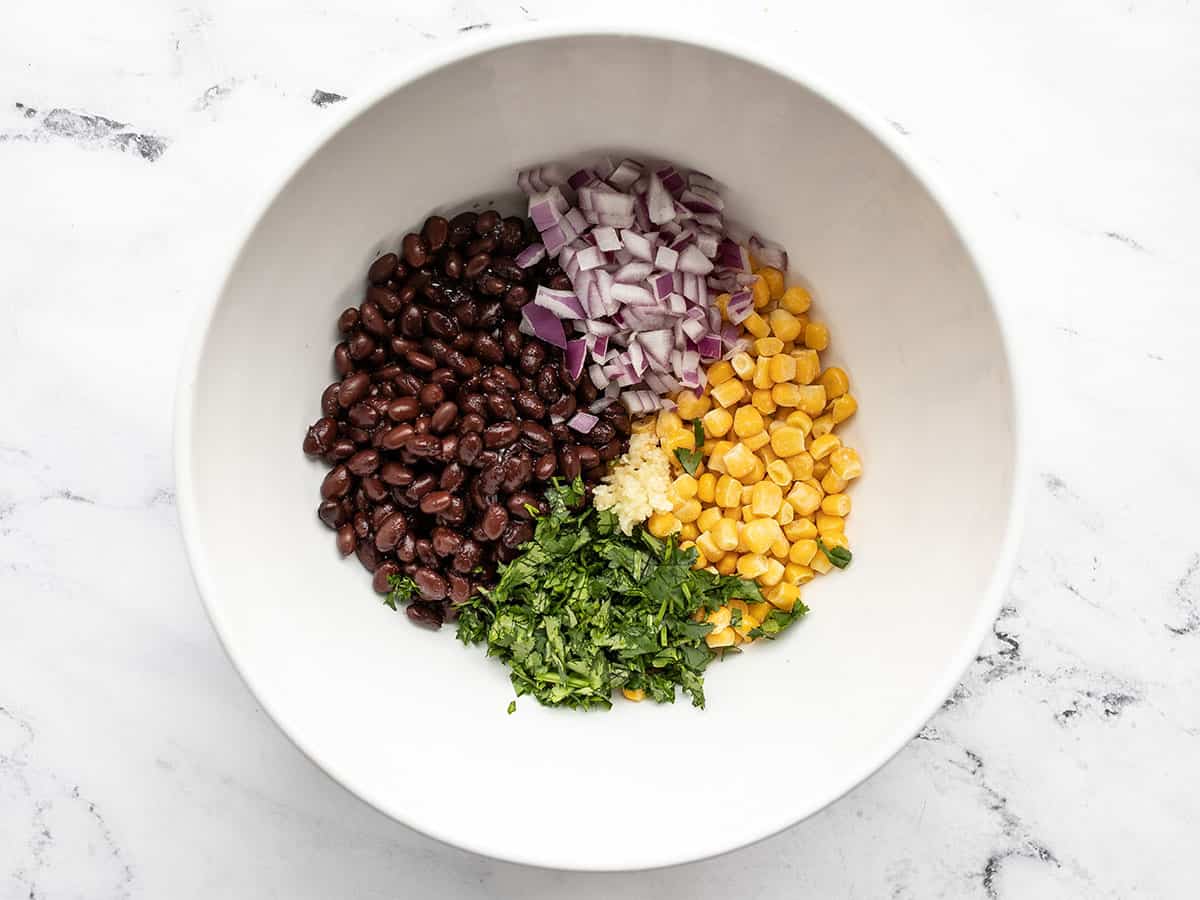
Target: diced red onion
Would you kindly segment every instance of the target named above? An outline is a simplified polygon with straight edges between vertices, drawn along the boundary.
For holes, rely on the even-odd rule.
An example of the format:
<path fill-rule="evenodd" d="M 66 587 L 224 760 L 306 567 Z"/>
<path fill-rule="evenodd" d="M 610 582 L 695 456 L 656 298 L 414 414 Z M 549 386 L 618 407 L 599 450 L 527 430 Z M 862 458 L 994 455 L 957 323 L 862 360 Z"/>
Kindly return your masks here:
<path fill-rule="evenodd" d="M 765 265 L 776 268 L 783 272 L 787 272 L 788 264 L 788 258 L 786 250 L 778 244 L 764 240 L 756 234 L 752 234 L 749 240 L 750 251 L 759 261 Z"/>
<path fill-rule="evenodd" d="M 657 268 L 667 271 L 675 271 L 679 257 L 678 253 L 667 246 L 659 246 L 655 256 L 654 263 Z"/>
<path fill-rule="evenodd" d="M 572 379 L 578 379 L 582 373 L 587 351 L 585 338 L 567 341 L 564 353 L 566 369 Z"/>
<path fill-rule="evenodd" d="M 619 191 L 625 191 L 641 176 L 643 168 L 642 164 L 632 159 L 624 159 L 605 180 Z"/>
<path fill-rule="evenodd" d="M 694 319 L 685 319 L 681 324 L 682 331 L 698 345 L 708 334 L 707 322 Z"/>
<path fill-rule="evenodd" d="M 553 312 L 534 303 L 527 303 L 522 309 L 522 331 L 561 349 L 566 349 L 566 338 L 562 322 Z"/>
<path fill-rule="evenodd" d="M 604 252 L 598 247 L 589 247 L 584 250 L 579 251 L 575 258 L 581 270 L 586 271 L 598 268 L 604 264 Z"/>
<path fill-rule="evenodd" d="M 707 334 L 697 341 L 698 351 L 701 359 L 709 361 L 713 361 L 720 358 L 722 351 L 722 342 L 721 338 L 715 335 Z"/>
<path fill-rule="evenodd" d="M 654 268 L 652 264 L 641 260 L 637 260 L 624 265 L 613 274 L 614 281 L 627 284 L 637 284 L 645 280 L 650 275 Z"/>
<path fill-rule="evenodd" d="M 581 303 L 574 291 L 554 290 L 543 285 L 538 287 L 533 300 L 533 305 L 545 309 L 559 319 L 577 318 L 581 319 L 585 318 L 585 312 Z"/>
<path fill-rule="evenodd" d="M 680 294 L 672 292 L 668 298 L 668 308 L 673 314 L 682 316 L 687 311 L 687 300 Z"/>
<path fill-rule="evenodd" d="M 621 250 L 623 245 L 615 229 L 610 226 L 600 226 L 592 230 L 591 234 L 595 237 L 597 246 L 602 250 L 608 252 Z"/>
<path fill-rule="evenodd" d="M 652 245 L 648 238 L 630 229 L 625 229 L 620 232 L 620 236 L 625 249 L 629 251 L 635 258 L 649 262 L 653 261 Z"/>
<path fill-rule="evenodd" d="M 573 189 L 577 189 L 583 186 L 588 185 L 597 179 L 595 174 L 592 170 L 585 168 L 581 168 L 571 175 L 567 183 Z"/>
<path fill-rule="evenodd" d="M 672 221 L 675 217 L 674 200 L 657 174 L 652 174 L 649 181 L 646 200 L 648 213 L 651 222 L 655 224 L 661 224 Z"/>
<path fill-rule="evenodd" d="M 545 246 L 540 243 L 534 243 L 529 245 L 517 254 L 514 260 L 519 267 L 523 268 L 529 268 L 545 259 L 547 254 Z"/>
<path fill-rule="evenodd" d="M 566 421 L 568 427 L 582 434 L 589 434 L 593 429 L 599 420 L 596 416 L 588 412 L 578 411 Z"/>
<path fill-rule="evenodd" d="M 713 270 L 713 264 L 696 245 L 685 246 L 679 256 L 679 260 L 677 266 L 681 271 L 698 275 L 705 276 Z"/>

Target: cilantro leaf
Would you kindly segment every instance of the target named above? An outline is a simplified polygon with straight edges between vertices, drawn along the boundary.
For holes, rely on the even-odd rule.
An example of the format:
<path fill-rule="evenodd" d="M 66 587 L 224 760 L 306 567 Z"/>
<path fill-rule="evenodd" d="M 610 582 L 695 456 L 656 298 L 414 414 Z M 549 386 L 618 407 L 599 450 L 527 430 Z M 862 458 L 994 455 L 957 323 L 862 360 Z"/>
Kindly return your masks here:
<path fill-rule="evenodd" d="M 826 546 L 822 540 L 818 537 L 817 544 L 818 548 L 827 558 L 832 565 L 840 569 L 846 569 L 852 560 L 853 556 L 850 550 L 846 548 L 838 546 L 831 549 Z"/>
<path fill-rule="evenodd" d="M 695 475 L 703 458 L 702 453 L 698 450 L 687 450 L 683 448 L 676 448 L 674 452 L 676 457 L 685 471 L 690 475 Z"/>
<path fill-rule="evenodd" d="M 692 424 L 695 441 L 695 449 L 698 450 L 703 446 L 705 438 L 704 426 L 702 421 L 699 417 L 693 420 Z"/>
<path fill-rule="evenodd" d="M 398 605 L 409 601 L 418 591 L 417 584 L 407 575 L 391 575 L 389 579 L 390 592 L 384 597 L 382 602 L 394 610 L 398 610 Z"/>

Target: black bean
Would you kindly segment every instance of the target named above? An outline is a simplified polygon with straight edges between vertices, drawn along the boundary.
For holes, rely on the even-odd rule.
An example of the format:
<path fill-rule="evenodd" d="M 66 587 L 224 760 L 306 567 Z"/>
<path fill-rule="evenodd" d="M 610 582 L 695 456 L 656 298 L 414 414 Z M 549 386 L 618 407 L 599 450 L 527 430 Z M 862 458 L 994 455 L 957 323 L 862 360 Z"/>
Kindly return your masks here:
<path fill-rule="evenodd" d="M 600 464 L 600 459 L 598 451 L 594 447 L 588 446 L 580 446 L 577 450 L 581 467 L 586 471 L 595 467 Z"/>
<path fill-rule="evenodd" d="M 342 556 L 347 556 L 355 550 L 357 543 L 357 538 L 352 525 L 347 523 L 340 526 L 337 531 L 336 542 L 339 551 Z"/>
<path fill-rule="evenodd" d="M 509 398 L 497 393 L 487 394 L 486 398 L 488 411 L 492 420 L 510 420 L 516 418 L 516 413 L 513 404 Z"/>
<path fill-rule="evenodd" d="M 506 253 L 514 254 L 520 250 L 524 242 L 524 221 L 517 217 L 508 217 L 503 220 L 499 235 L 501 245 Z"/>
<path fill-rule="evenodd" d="M 483 438 L 476 432 L 468 432 L 461 435 L 458 445 L 458 459 L 463 465 L 472 466 L 483 449 Z"/>
<path fill-rule="evenodd" d="M 434 629 L 439 629 L 443 623 L 445 616 L 441 606 L 437 604 L 418 602 L 411 602 L 405 608 L 405 614 L 414 623 Z"/>
<path fill-rule="evenodd" d="M 337 374 L 343 378 L 354 371 L 354 362 L 349 351 L 348 343 L 342 342 L 336 345 L 333 356 L 334 367 Z"/>
<path fill-rule="evenodd" d="M 359 323 L 359 312 L 357 308 L 353 307 L 349 307 L 340 314 L 337 323 L 338 330 L 344 334 L 348 333 L 354 330 Z"/>
<path fill-rule="evenodd" d="M 386 318 L 393 318 L 400 312 L 403 302 L 398 293 L 383 287 L 372 287 L 367 292 L 366 299 L 375 304 Z"/>
<path fill-rule="evenodd" d="M 524 336 L 520 333 L 519 326 L 514 322 L 506 322 L 503 327 L 502 332 L 502 339 L 504 351 L 506 356 L 511 359 L 518 359 L 525 345 Z"/>
<path fill-rule="evenodd" d="M 428 312 L 428 327 L 433 334 L 446 339 L 453 339 L 459 336 L 460 332 L 459 324 L 455 318 L 443 311 L 435 309 Z"/>
<path fill-rule="evenodd" d="M 337 394 L 338 404 L 343 408 L 347 408 L 367 396 L 370 386 L 370 377 L 365 373 L 360 372 L 348 376 L 342 381 Z"/>
<path fill-rule="evenodd" d="M 445 246 L 449 235 L 449 222 L 441 216 L 434 215 L 429 217 L 425 222 L 422 228 L 421 234 L 430 252 L 437 253 Z"/>
<path fill-rule="evenodd" d="M 544 403 L 534 391 L 520 390 L 515 394 L 515 405 L 522 415 L 532 419 L 541 419 L 546 413 L 546 408 Z"/>
<path fill-rule="evenodd" d="M 526 452 L 510 457 L 504 464 L 505 477 L 501 487 L 506 491 L 514 491 L 523 487 L 530 479 L 532 475 L 532 459 Z"/>
<path fill-rule="evenodd" d="M 416 573 L 413 578 L 423 598 L 429 601 L 440 600 L 446 596 L 447 586 L 445 579 L 432 568 L 422 567 Z"/>
<path fill-rule="evenodd" d="M 472 280 L 477 278 L 489 267 L 492 258 L 486 253 L 480 253 L 471 257 L 465 265 L 464 274 L 466 278 Z"/>
<path fill-rule="evenodd" d="M 511 549 L 515 549 L 532 538 L 534 533 L 533 523 L 526 521 L 511 522 L 501 538 L 502 545 Z"/>
<path fill-rule="evenodd" d="M 474 223 L 474 230 L 476 235 L 482 236 L 486 235 L 495 230 L 501 221 L 499 213 L 494 210 L 487 210 L 478 216 Z"/>
<path fill-rule="evenodd" d="M 347 461 L 346 465 L 350 472 L 358 476 L 364 476 L 372 474 L 379 467 L 380 461 L 379 453 L 373 449 L 367 449 L 358 452 Z"/>
<path fill-rule="evenodd" d="M 392 513 L 381 523 L 376 532 L 375 540 L 376 548 L 383 553 L 393 550 L 407 531 L 408 523 L 403 513 L 398 511 Z"/>
<path fill-rule="evenodd" d="M 327 455 L 328 459 L 335 462 L 339 462 L 347 459 L 353 455 L 358 449 L 354 441 L 348 438 L 339 438 L 333 445 Z"/>
<path fill-rule="evenodd" d="M 375 502 L 379 502 L 388 496 L 388 491 L 387 487 L 381 479 L 373 476 L 369 476 L 362 479 L 362 489 L 368 500 Z"/>
<path fill-rule="evenodd" d="M 332 417 L 323 417 L 308 428 L 303 444 L 303 449 L 306 454 L 314 456 L 322 455 L 329 450 L 337 436 L 337 423 Z"/>
<path fill-rule="evenodd" d="M 462 536 L 455 531 L 445 527 L 439 526 L 432 529 L 431 538 L 435 553 L 441 557 L 452 556 L 460 550 L 463 542 Z"/>
<path fill-rule="evenodd" d="M 380 442 L 380 448 L 386 451 L 394 451 L 406 447 L 408 440 L 416 433 L 413 424 L 403 423 L 388 430 L 384 433 Z"/>
<path fill-rule="evenodd" d="M 445 393 L 444 388 L 440 385 L 431 383 L 422 387 L 418 394 L 418 399 L 422 407 L 427 410 L 432 410 L 441 404 L 445 399 Z"/>
<path fill-rule="evenodd" d="M 405 465 L 395 462 L 387 462 L 382 465 L 379 474 L 380 479 L 386 484 L 399 487 L 412 484 L 415 474 Z"/>
<path fill-rule="evenodd" d="M 400 397 L 389 404 L 387 410 L 387 416 L 395 422 L 408 421 L 416 418 L 419 413 L 419 401 L 414 397 Z"/>
<path fill-rule="evenodd" d="M 454 570 L 463 573 L 470 573 L 480 562 L 483 550 L 481 544 L 471 539 L 466 539 L 458 552 L 454 557 L 452 564 Z"/>
<path fill-rule="evenodd" d="M 437 363 L 434 357 L 428 355 L 417 351 L 411 351 L 406 354 L 405 358 L 410 368 L 415 369 L 419 371 L 430 372 L 437 368 Z"/>
<path fill-rule="evenodd" d="M 567 444 L 559 448 L 559 463 L 562 473 L 566 479 L 573 480 L 580 475 L 582 470 L 578 448 L 572 444 Z"/>
<path fill-rule="evenodd" d="M 443 434 L 451 428 L 457 420 L 458 408 L 456 404 L 450 401 L 445 401 L 438 405 L 431 416 L 431 431 L 436 434 Z"/>
<path fill-rule="evenodd" d="M 432 491 L 421 498 L 420 505 L 421 511 L 430 514 L 435 514 L 441 512 L 447 508 L 451 502 L 452 496 L 449 491 L 441 490 Z"/>
<path fill-rule="evenodd" d="M 421 308 L 415 303 L 411 303 L 403 308 L 399 320 L 399 331 L 405 338 L 414 339 L 422 337 L 424 332 L 424 320 Z"/>
<path fill-rule="evenodd" d="M 521 428 L 518 423 L 509 421 L 490 425 L 484 429 L 483 436 L 485 447 L 492 449 L 507 447 L 517 440 L 521 432 Z"/>
<path fill-rule="evenodd" d="M 470 580 L 463 575 L 455 572 L 451 572 L 446 575 L 448 586 L 448 597 L 451 603 L 457 605 L 463 604 L 469 599 L 472 589 Z"/>
<path fill-rule="evenodd" d="M 575 396 L 569 392 L 563 395 L 549 407 L 549 413 L 557 419 L 568 419 L 576 412 L 577 404 Z"/>
<path fill-rule="evenodd" d="M 405 236 L 402 242 L 402 252 L 405 262 L 413 269 L 419 269 L 425 265 L 428 259 L 429 248 L 425 241 L 418 235 L 413 232 Z"/>
<path fill-rule="evenodd" d="M 495 364 L 500 362 L 504 357 L 502 347 L 496 339 L 486 334 L 480 334 L 474 339 L 473 346 L 474 352 L 483 362 Z"/>
<path fill-rule="evenodd" d="M 369 430 L 373 429 L 379 424 L 380 418 L 379 414 L 373 405 L 367 402 L 359 402 L 350 408 L 347 413 L 347 418 L 355 428 Z"/>
<path fill-rule="evenodd" d="M 443 436 L 441 440 L 439 454 L 437 458 L 444 463 L 450 463 L 456 459 L 458 451 L 459 435 L 451 433 Z"/>
<path fill-rule="evenodd" d="M 355 361 L 361 361 L 370 357 L 377 347 L 375 340 L 368 333 L 361 331 L 355 331 L 350 336 L 347 342 L 348 356 Z"/>
<path fill-rule="evenodd" d="M 367 571 L 372 573 L 376 571 L 382 561 L 379 553 L 372 542 L 362 539 L 366 536 L 359 534 L 360 539 L 355 549 L 356 555 L 360 562 Z"/>
<path fill-rule="evenodd" d="M 396 556 L 401 562 L 410 563 L 416 558 L 416 540 L 411 531 L 405 534 L 394 550 Z"/>
<path fill-rule="evenodd" d="M 375 571 L 372 580 L 373 589 L 380 594 L 386 594 L 391 591 L 390 578 L 400 574 L 400 566 L 396 563 L 388 560 L 381 563 Z"/>
<path fill-rule="evenodd" d="M 554 474 L 557 469 L 558 463 L 556 454 L 552 452 L 547 452 L 541 456 L 535 461 L 533 470 L 535 478 L 542 481 L 549 480 Z"/>
<path fill-rule="evenodd" d="M 502 506 L 498 504 L 492 504 L 487 507 L 481 519 L 481 528 L 487 539 L 493 541 L 498 540 L 503 533 L 509 522 L 508 511 Z"/>
<path fill-rule="evenodd" d="M 353 480 L 350 472 L 345 465 L 338 465 L 329 471 L 323 480 L 321 487 L 321 496 L 325 499 L 334 499 L 346 496 L 350 491 Z"/>
<path fill-rule="evenodd" d="M 452 279 L 456 281 L 462 277 L 464 272 L 464 263 L 462 255 L 456 250 L 451 250 L 446 255 L 442 267 L 443 272 L 447 278 Z"/>
<path fill-rule="evenodd" d="M 367 274 L 368 280 L 375 284 L 382 284 L 390 278 L 399 259 L 397 255 L 389 252 L 377 258 L 370 266 Z"/>
<path fill-rule="evenodd" d="M 449 225 L 450 232 L 448 242 L 452 247 L 467 241 L 474 233 L 474 226 L 478 215 L 473 212 L 467 211 L 457 215 L 450 220 Z"/>
<path fill-rule="evenodd" d="M 511 516 L 520 519 L 531 519 L 532 514 L 527 507 L 537 507 L 538 499 L 533 493 L 526 491 L 517 491 L 510 495 L 506 503 L 507 509 Z"/>
<path fill-rule="evenodd" d="M 372 334 L 381 337 L 387 337 L 389 333 L 388 325 L 379 307 L 372 302 L 366 301 L 360 307 L 360 320 L 363 328 Z"/>
<path fill-rule="evenodd" d="M 345 522 L 346 518 L 345 512 L 340 503 L 331 499 L 322 501 L 318 508 L 318 516 L 322 522 L 332 529 L 337 529 Z"/>
<path fill-rule="evenodd" d="M 530 298 L 528 289 L 521 285 L 513 285 L 508 290 L 503 301 L 504 308 L 512 313 L 519 312 L 529 302 Z"/>

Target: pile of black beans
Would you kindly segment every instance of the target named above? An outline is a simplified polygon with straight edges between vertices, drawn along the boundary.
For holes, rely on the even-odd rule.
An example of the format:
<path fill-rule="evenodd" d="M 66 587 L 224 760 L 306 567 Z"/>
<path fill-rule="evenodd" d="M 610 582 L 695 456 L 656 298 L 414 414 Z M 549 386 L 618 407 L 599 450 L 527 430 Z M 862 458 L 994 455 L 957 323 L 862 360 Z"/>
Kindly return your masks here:
<path fill-rule="evenodd" d="M 428 218 L 420 232 L 404 236 L 400 253 L 383 254 L 369 266 L 365 300 L 341 313 L 336 324 L 342 336 L 332 356 L 338 378 L 321 395 L 322 416 L 307 430 L 302 449 L 330 465 L 321 487 L 320 520 L 336 532 L 336 545 L 343 555 L 355 553 L 380 593 L 388 593 L 390 576 L 406 574 L 416 583 L 420 595 L 405 608 L 411 620 L 435 627 L 455 618 L 457 608 L 479 588 L 495 584 L 498 564 L 512 560 L 534 531 L 531 508 L 545 511 L 544 489 L 553 476 L 597 482 L 610 462 L 626 450 L 631 421 L 616 402 L 600 412 L 600 421 L 587 436 L 568 428 L 565 420 L 597 398 L 591 380 L 570 378 L 560 350 L 518 331 L 522 307 L 531 300 L 539 284 L 566 290 L 571 283 L 551 259 L 522 270 L 513 258 L 537 236 L 531 222 L 490 211 Z"/>

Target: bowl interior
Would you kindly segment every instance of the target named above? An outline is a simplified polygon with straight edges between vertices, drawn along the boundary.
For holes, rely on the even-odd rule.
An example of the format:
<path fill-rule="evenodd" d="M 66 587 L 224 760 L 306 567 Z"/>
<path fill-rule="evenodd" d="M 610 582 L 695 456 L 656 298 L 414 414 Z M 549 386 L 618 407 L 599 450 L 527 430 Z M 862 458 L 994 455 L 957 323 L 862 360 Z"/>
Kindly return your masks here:
<path fill-rule="evenodd" d="M 235 264 L 180 393 L 180 500 L 195 571 L 216 626 L 231 656 L 266 709 L 312 758 L 365 800 L 426 833 L 499 858 L 570 868 L 630 868 L 681 862 L 735 847 L 793 823 L 851 788 L 897 750 L 949 691 L 997 605 L 994 577 L 1007 534 L 1016 456 L 1013 396 L 1001 333 L 980 278 L 956 231 L 921 182 L 877 137 L 822 97 L 781 74 L 716 50 L 656 38 L 597 34 L 544 38 L 487 49 L 423 74 L 362 111 L 300 167 L 259 221 Z M 339 559 L 331 535 L 314 516 L 323 469 L 300 454 L 301 439 L 331 373 L 337 311 L 361 300 L 364 267 L 432 211 L 451 212 L 469 200 L 515 204 L 514 171 L 536 162 L 628 151 L 707 171 L 725 184 L 733 215 L 790 248 L 793 273 L 813 287 L 816 317 L 830 323 L 834 349 L 825 358 L 846 366 L 861 407 L 845 438 L 862 450 L 867 475 L 852 487 L 854 566 L 805 588 L 812 615 L 784 637 L 709 668 L 707 710 L 621 703 L 605 715 L 546 710 L 527 698 L 506 715 L 511 689 L 503 666 L 455 642 L 452 628 L 432 636 L 381 605 L 357 561 Z"/>

